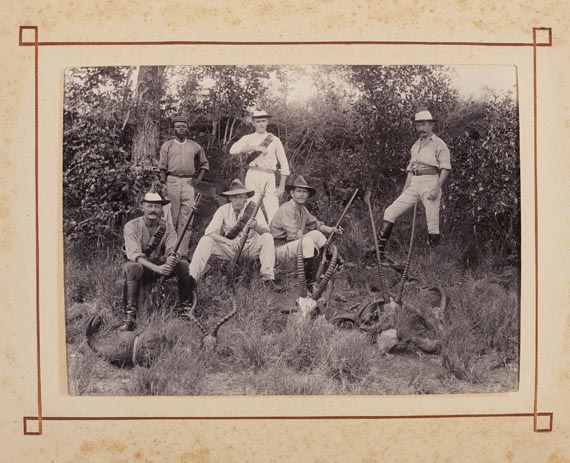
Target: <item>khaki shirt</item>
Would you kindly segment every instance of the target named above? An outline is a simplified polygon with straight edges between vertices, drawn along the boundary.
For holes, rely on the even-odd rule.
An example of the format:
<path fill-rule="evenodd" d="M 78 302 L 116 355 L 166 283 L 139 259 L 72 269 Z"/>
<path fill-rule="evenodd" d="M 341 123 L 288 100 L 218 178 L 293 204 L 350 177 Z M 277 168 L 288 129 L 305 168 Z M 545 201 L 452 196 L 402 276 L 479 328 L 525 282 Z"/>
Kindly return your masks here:
<path fill-rule="evenodd" d="M 231 203 L 226 204 L 217 209 L 211 221 L 205 231 L 204 235 L 206 236 L 212 233 L 217 233 L 225 236 L 236 224 L 243 215 L 250 201 L 247 201 L 239 212 L 236 219 L 235 212 Z M 266 220 L 261 210 L 258 210 L 256 217 L 257 226 L 258 225 L 268 228 Z M 249 231 L 248 239 L 250 239 L 258 233 L 253 229 Z"/>
<path fill-rule="evenodd" d="M 150 260 L 159 258 L 167 254 L 176 247 L 177 235 L 173 227 L 170 223 L 162 221 L 166 226 L 164 235 L 160 243 L 149 256 L 145 256 L 143 251 L 147 248 L 152 236 L 158 227 L 152 230 L 145 224 L 144 215 L 128 222 L 124 228 L 124 237 L 126 253 L 128 260 L 135 262 L 140 257 L 144 257 Z"/>
<path fill-rule="evenodd" d="M 435 167 L 439 170 L 442 169 L 451 170 L 450 155 L 449 149 L 443 140 L 434 134 L 426 140 L 418 139 L 411 148 L 411 159 L 406 170 L 411 171 L 415 168 Z"/>
<path fill-rule="evenodd" d="M 159 169 L 164 170 L 175 175 L 192 175 L 197 171 L 202 169 L 208 171 L 209 169 L 209 163 L 205 155 L 203 148 L 197 143 L 191 140 L 187 139 L 182 143 L 175 139 L 171 139 L 163 144 L 160 150 Z M 199 164 L 194 163 L 199 159 Z"/>
<path fill-rule="evenodd" d="M 274 239 L 285 239 L 288 241 L 293 241 L 298 239 L 298 233 L 301 229 L 302 221 L 302 210 L 306 214 L 307 218 L 305 226 L 305 232 L 311 231 L 316 229 L 318 230 L 323 223 L 310 213 L 306 207 L 299 207 L 292 199 L 281 205 L 274 217 L 270 225 L 270 231 Z"/>

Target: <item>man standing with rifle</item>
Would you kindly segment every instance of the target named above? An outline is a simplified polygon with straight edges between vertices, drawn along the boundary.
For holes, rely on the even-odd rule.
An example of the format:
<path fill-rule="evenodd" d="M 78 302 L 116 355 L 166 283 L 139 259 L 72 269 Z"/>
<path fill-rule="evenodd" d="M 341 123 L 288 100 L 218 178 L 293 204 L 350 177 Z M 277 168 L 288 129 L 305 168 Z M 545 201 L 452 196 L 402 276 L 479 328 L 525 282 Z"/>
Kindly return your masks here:
<path fill-rule="evenodd" d="M 229 199 L 230 203 L 222 206 L 217 210 L 205 231 L 205 235 L 200 240 L 193 255 L 190 265 L 191 292 L 195 290 L 196 283 L 202 276 L 211 255 L 230 261 L 239 253 L 248 258 L 259 258 L 261 265 L 260 274 L 265 285 L 276 291 L 282 290 L 274 283 L 275 250 L 273 240 L 266 221 L 256 203 L 249 201 L 256 193 L 251 189 L 247 189 L 239 179 L 234 179 L 231 184 L 230 189 L 222 194 Z M 247 233 L 247 238 L 243 241 L 244 234 Z"/>
<path fill-rule="evenodd" d="M 161 219 L 163 205 L 170 203 L 154 191 L 147 192 L 141 202 L 142 216 L 128 222 L 124 228 L 125 253 L 128 260 L 123 266 L 123 273 L 125 281 L 124 294 L 124 309 L 125 313 L 124 324 L 118 328 L 122 331 L 130 331 L 134 329 L 138 309 L 140 286 L 145 283 L 150 283 L 160 277 L 168 278 L 172 276 L 177 276 L 179 299 L 178 306 L 184 306 L 191 303 L 190 281 L 187 262 L 180 260 L 178 255 L 174 251 L 177 241 L 176 232 L 171 224 Z"/>
<path fill-rule="evenodd" d="M 187 221 L 194 203 L 196 177 L 201 172 L 209 170 L 209 164 L 202 147 L 194 141 L 186 138 L 188 133 L 188 120 L 182 116 L 174 116 L 172 120 L 175 137 L 163 144 L 160 150 L 159 166 L 161 183 L 166 184 L 166 193 L 171 203 L 172 222 L 178 235 L 182 235 L 184 225 Z M 185 259 L 188 253 L 190 235 L 185 234 L 178 253 Z"/>
<path fill-rule="evenodd" d="M 294 181 L 285 187 L 291 198 L 279 208 L 270 225 L 271 233 L 275 240 L 276 256 L 277 260 L 291 259 L 295 257 L 297 249 L 298 240 L 303 236 L 303 255 L 308 285 L 314 283 L 318 266 L 318 251 L 325 246 L 327 239 L 324 235 L 340 234 L 344 231 L 342 227 L 331 227 L 326 225 L 311 214 L 305 206 L 307 201 L 316 194 L 316 189 L 310 186 L 300 174 Z M 303 235 L 301 229 L 303 216 L 306 216 L 305 231 L 309 231 Z"/>
<path fill-rule="evenodd" d="M 283 145 L 279 138 L 266 131 L 269 120 L 272 116 L 263 111 L 253 111 L 252 117 L 255 127 L 255 132 L 244 136 L 230 147 L 230 155 L 242 155 L 247 156 L 252 155 L 253 159 L 249 162 L 248 171 L 245 177 L 245 187 L 254 190 L 256 195 L 253 201 L 258 202 L 261 192 L 265 190 L 265 194 L 263 202 L 267 217 L 267 222 L 270 223 L 279 207 L 279 200 L 283 194 L 287 178 L 290 174 L 288 162 Z M 275 186 L 276 180 L 274 176 L 279 165 L 280 179 L 279 187 Z"/>

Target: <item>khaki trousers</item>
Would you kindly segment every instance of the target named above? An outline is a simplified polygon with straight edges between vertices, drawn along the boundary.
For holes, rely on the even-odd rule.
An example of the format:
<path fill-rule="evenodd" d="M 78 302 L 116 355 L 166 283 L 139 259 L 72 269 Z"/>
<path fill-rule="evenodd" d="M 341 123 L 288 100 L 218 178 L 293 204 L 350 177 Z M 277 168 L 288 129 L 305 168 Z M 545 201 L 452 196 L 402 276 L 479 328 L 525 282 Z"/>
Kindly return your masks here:
<path fill-rule="evenodd" d="M 385 211 L 384 216 L 384 220 L 394 223 L 401 215 L 414 206 L 419 201 L 421 201 L 425 209 L 427 225 L 429 234 L 440 234 L 439 223 L 439 213 L 442 190 L 440 189 L 438 196 L 433 200 L 426 199 L 428 194 L 437 184 L 439 179 L 439 175 L 424 175 L 422 176 L 413 176 L 410 185 Z"/>
<path fill-rule="evenodd" d="M 265 194 L 263 200 L 263 204 L 267 218 L 267 223 L 269 224 L 279 208 L 279 200 L 276 195 L 275 178 L 275 174 L 271 173 L 253 170 L 248 170 L 245 179 L 245 185 L 247 189 L 253 189 L 255 192 L 255 196 L 251 199 L 257 204 L 262 191 L 265 189 Z"/>
<path fill-rule="evenodd" d="M 313 230 L 303 235 L 303 258 L 310 258 L 314 256 L 316 251 L 317 251 L 324 246 L 327 240 L 323 233 L 317 230 Z M 276 248 L 276 257 L 278 261 L 290 259 L 296 256 L 299 240 L 295 240 Z"/>
<path fill-rule="evenodd" d="M 191 178 L 180 178 L 168 175 L 166 185 L 166 191 L 168 198 L 171 202 L 171 212 L 172 222 L 178 237 L 180 236 L 194 204 L 194 189 L 190 183 Z M 186 232 L 180 246 L 178 251 L 181 256 L 187 256 L 190 239 L 190 233 Z"/>

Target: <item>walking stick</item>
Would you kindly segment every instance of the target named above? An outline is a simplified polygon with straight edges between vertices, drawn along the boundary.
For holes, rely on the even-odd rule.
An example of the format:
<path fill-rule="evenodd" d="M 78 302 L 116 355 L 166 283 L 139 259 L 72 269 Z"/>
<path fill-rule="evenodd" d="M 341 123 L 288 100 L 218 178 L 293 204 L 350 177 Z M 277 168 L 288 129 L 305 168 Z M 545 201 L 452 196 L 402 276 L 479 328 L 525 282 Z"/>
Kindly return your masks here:
<path fill-rule="evenodd" d="M 381 263 L 380 252 L 378 245 L 378 242 L 374 216 L 370 200 L 371 198 L 371 190 L 367 189 L 365 192 L 364 199 L 368 207 L 371 221 L 373 236 L 374 244 L 376 253 L 378 273 L 379 274 L 381 291 L 384 300 L 384 304 L 388 304 L 390 301 L 390 297 L 388 289 L 385 280 L 385 276 L 383 271 L 383 267 Z"/>

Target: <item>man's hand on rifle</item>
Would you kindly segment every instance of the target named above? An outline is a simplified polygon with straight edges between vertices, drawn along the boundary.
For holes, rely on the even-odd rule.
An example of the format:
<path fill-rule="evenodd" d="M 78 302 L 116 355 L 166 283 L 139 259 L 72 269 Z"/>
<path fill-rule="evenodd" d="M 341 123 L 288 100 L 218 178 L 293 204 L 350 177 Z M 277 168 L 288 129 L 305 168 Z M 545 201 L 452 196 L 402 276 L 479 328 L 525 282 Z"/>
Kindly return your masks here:
<path fill-rule="evenodd" d="M 252 217 L 247 223 L 246 226 L 248 229 L 252 229 L 255 230 L 257 225 L 256 219 Z"/>
<path fill-rule="evenodd" d="M 237 252 L 240 246 L 239 238 L 241 235 L 240 233 L 235 239 L 231 240 L 228 239 L 225 241 L 227 245 L 228 246 L 235 252 Z"/>

